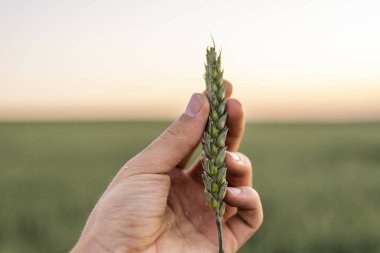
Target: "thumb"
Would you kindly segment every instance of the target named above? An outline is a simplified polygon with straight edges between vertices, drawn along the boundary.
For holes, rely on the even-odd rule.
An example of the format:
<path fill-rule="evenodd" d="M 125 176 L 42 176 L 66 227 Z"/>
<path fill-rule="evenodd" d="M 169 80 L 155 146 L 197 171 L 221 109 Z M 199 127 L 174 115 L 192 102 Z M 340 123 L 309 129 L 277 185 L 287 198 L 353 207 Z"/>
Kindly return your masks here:
<path fill-rule="evenodd" d="M 137 170 L 136 173 L 164 173 L 169 171 L 178 165 L 182 159 L 183 159 L 196 148 L 200 141 L 208 118 L 209 106 L 207 98 L 203 95 L 198 93 L 194 93 L 189 102 L 184 113 L 172 124 L 155 140 L 145 149 L 132 159 L 125 165 L 131 170 Z"/>

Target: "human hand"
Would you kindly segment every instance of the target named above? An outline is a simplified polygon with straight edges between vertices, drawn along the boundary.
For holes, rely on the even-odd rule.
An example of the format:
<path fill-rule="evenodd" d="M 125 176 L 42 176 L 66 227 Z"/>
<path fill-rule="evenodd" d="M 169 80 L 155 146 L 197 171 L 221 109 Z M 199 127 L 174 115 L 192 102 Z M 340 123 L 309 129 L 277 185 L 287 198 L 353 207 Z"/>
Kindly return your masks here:
<path fill-rule="evenodd" d="M 84 229 L 78 242 L 71 252 L 75 253 L 80 252 L 153 252 L 161 253 L 180 252 L 188 253 L 199 252 L 218 252 L 217 232 L 213 210 L 207 206 L 204 196 L 204 188 L 201 176 L 203 171 L 199 158 L 189 170 L 184 170 L 193 152 L 199 144 L 208 118 L 209 106 L 206 96 L 194 93 L 184 113 L 150 145 L 126 163 L 117 174 L 97 203 L 87 221 Z M 226 253 L 236 252 L 256 231 L 261 225 L 263 218 L 263 213 L 259 196 L 252 186 L 252 168 L 249 159 L 244 155 L 237 152 L 244 130 L 244 119 L 241 105 L 237 100 L 229 98 L 232 92 L 232 87 L 229 82 L 225 81 L 227 88 L 226 94 L 228 98 L 227 105 L 228 118 L 227 123 L 229 130 L 226 142 L 228 150 L 226 157 L 228 189 L 224 200 L 227 206 L 223 221 L 223 234 Z"/>

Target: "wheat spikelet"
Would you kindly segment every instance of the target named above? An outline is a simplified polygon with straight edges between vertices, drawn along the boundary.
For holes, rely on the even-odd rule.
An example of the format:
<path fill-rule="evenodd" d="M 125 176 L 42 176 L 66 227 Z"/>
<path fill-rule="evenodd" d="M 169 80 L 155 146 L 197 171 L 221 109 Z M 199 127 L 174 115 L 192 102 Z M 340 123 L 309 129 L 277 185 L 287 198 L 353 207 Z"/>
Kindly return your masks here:
<path fill-rule="evenodd" d="M 212 46 L 208 47 L 206 51 L 206 59 L 204 79 L 206 83 L 207 95 L 210 105 L 210 109 L 208 121 L 202 140 L 203 147 L 202 164 L 204 170 L 203 175 L 203 180 L 205 188 L 205 195 L 207 203 L 215 212 L 219 238 L 219 253 L 223 252 L 223 246 L 221 220 L 225 211 L 226 204 L 223 200 L 227 191 L 225 156 L 226 150 L 225 141 L 227 134 L 226 122 L 227 118 L 226 105 L 227 101 L 225 97 L 226 87 L 223 82 L 223 71 L 221 67 L 221 53 L 217 54 L 215 48 L 215 42 Z"/>

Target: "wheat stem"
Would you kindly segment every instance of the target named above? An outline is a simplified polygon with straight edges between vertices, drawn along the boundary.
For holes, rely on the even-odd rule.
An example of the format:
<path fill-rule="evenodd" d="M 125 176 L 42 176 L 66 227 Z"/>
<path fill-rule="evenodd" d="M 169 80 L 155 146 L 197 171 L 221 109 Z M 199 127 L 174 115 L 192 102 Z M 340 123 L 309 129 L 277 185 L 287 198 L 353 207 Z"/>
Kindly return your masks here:
<path fill-rule="evenodd" d="M 218 215 L 217 214 L 216 221 L 218 233 L 219 250 L 219 253 L 224 253 L 224 249 L 223 236 L 222 224 L 221 217 Z"/>

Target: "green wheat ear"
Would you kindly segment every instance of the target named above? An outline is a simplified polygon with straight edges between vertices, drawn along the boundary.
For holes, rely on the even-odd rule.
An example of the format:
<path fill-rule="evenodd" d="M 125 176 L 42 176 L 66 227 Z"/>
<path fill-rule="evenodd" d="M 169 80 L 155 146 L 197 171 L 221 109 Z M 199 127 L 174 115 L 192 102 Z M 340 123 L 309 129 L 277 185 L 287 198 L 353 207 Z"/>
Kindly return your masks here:
<path fill-rule="evenodd" d="M 224 214 L 226 205 L 223 201 L 227 190 L 225 157 L 226 150 L 225 141 L 227 134 L 226 122 L 227 118 L 226 105 L 227 101 L 225 97 L 226 89 L 223 80 L 223 71 L 221 67 L 221 53 L 217 54 L 215 48 L 215 44 L 213 41 L 213 46 L 208 47 L 206 51 L 206 59 L 204 79 L 206 83 L 207 95 L 210 105 L 210 109 L 208 121 L 202 140 L 203 150 L 201 162 L 204 170 L 203 175 L 203 180 L 205 188 L 205 195 L 207 203 L 214 210 L 218 229 L 219 245 L 219 253 L 224 253 L 222 231 L 222 226 L 221 219 Z"/>

